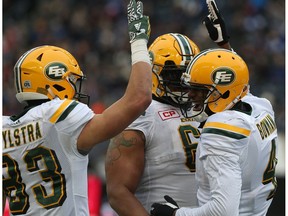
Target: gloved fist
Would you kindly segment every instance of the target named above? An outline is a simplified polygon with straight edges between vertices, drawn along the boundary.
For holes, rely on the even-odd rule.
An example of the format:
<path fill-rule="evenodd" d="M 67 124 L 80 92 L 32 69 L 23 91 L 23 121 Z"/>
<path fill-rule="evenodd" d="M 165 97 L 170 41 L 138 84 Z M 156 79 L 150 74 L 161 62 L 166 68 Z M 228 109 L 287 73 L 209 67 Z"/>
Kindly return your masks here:
<path fill-rule="evenodd" d="M 216 4 L 215 0 L 206 0 L 207 6 L 208 6 L 209 14 L 204 20 L 203 22 L 205 25 L 208 31 L 210 38 L 216 43 L 221 46 L 222 45 L 228 42 L 229 42 L 229 38 L 230 38 L 227 32 L 224 20 L 219 11 Z"/>
<path fill-rule="evenodd" d="M 173 216 L 175 211 L 178 209 L 179 209 L 179 207 L 175 200 L 173 200 L 170 196 L 166 195 L 165 194 L 164 198 L 167 202 L 161 204 L 159 203 L 153 203 L 151 207 L 150 214 L 152 216 Z"/>
<path fill-rule="evenodd" d="M 128 24 L 128 28 L 130 40 L 130 44 L 136 40 L 140 39 L 144 39 L 148 41 L 150 34 L 150 30 L 151 32 L 149 18 L 150 17 L 143 15 L 143 3 L 140 1 L 137 2 L 137 5 L 135 0 L 130 0 L 130 1 L 127 7 Z"/>

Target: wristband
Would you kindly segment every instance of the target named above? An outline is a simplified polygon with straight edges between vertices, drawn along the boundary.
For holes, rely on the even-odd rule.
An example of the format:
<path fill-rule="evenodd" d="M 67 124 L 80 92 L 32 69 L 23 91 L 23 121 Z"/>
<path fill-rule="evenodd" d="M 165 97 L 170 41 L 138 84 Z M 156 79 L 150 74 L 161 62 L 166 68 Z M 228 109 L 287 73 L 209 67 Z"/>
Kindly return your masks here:
<path fill-rule="evenodd" d="M 142 61 L 143 62 L 147 62 L 150 66 L 151 64 L 151 63 L 147 47 L 147 40 L 143 39 L 138 39 L 140 40 L 136 40 L 131 43 L 131 59 L 132 65 L 138 62 Z"/>

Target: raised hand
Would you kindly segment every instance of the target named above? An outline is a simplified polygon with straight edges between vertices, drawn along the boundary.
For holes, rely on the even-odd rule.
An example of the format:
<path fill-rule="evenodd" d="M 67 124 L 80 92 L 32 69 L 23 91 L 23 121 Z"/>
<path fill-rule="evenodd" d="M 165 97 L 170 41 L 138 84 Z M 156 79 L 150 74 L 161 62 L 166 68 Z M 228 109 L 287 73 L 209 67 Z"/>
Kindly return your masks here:
<path fill-rule="evenodd" d="M 223 18 L 219 11 L 217 6 L 215 0 L 206 0 L 207 6 L 208 6 L 209 14 L 204 20 L 203 22 L 205 25 L 208 31 L 210 38 L 216 43 L 220 46 L 229 42 L 229 38 L 230 38 L 227 32 L 225 23 Z"/>
<path fill-rule="evenodd" d="M 127 7 L 127 8 L 128 28 L 130 40 L 130 44 L 136 40 L 140 39 L 144 39 L 147 41 L 149 40 L 151 28 L 150 27 L 149 17 L 144 15 L 143 14 L 143 3 L 140 1 L 136 2 L 135 0 L 130 0 L 130 1 Z"/>

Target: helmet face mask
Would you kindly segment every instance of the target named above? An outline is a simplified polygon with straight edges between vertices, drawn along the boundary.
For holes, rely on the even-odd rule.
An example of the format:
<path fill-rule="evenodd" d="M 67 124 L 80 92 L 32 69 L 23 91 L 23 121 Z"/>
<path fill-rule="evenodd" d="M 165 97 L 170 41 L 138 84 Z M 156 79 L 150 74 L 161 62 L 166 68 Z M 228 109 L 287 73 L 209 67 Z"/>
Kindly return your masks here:
<path fill-rule="evenodd" d="M 199 54 L 199 49 L 194 42 L 184 35 L 171 33 L 160 36 L 153 42 L 149 48 L 149 51 L 153 67 L 152 68 L 152 84 L 153 82 L 152 91 L 153 95 L 161 99 L 174 106 L 180 106 L 181 102 L 180 97 L 185 93 L 185 89 L 181 84 L 181 80 L 180 80 L 182 73 L 186 71 L 187 64 L 198 52 Z"/>
<path fill-rule="evenodd" d="M 76 99 L 81 97 L 90 97 L 80 93 L 81 83 L 84 78 L 84 76 L 75 58 L 70 53 L 63 49 L 58 47 L 46 45 L 34 48 L 28 51 L 21 56 L 14 67 L 14 74 L 16 91 L 17 91 L 16 97 L 20 103 L 36 100 L 51 100 L 57 97 L 61 99 Z"/>
<path fill-rule="evenodd" d="M 82 83 L 86 78 L 86 76 L 84 75 L 81 77 L 72 73 L 71 72 L 67 78 L 68 80 L 71 84 L 75 90 L 75 93 L 73 99 L 77 100 L 78 101 L 82 102 L 88 105 L 89 105 L 90 101 L 90 96 L 86 94 L 81 93 L 82 89 Z"/>
<path fill-rule="evenodd" d="M 201 52 L 190 62 L 185 73 L 183 73 L 181 78 L 182 84 L 190 88 L 189 98 L 187 100 L 186 98 L 187 104 L 182 107 L 186 117 L 196 117 L 200 115 L 206 116 L 199 118 L 203 121 L 205 121 L 209 115 L 229 109 L 230 109 L 237 103 L 247 94 L 249 87 L 249 72 L 246 64 L 241 57 L 234 52 L 224 49 L 210 49 Z"/>

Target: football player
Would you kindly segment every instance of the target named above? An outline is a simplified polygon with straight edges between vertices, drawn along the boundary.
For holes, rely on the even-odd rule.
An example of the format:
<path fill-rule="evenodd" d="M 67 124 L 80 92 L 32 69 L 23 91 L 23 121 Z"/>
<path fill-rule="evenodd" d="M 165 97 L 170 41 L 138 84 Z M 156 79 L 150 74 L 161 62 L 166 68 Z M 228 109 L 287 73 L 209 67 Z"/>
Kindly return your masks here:
<path fill-rule="evenodd" d="M 129 82 L 124 96 L 99 115 L 94 113 L 86 104 L 79 102 L 88 96 L 81 93 L 81 82 L 84 76 L 75 58 L 68 52 L 61 48 L 47 45 L 34 48 L 21 55 L 14 68 L 14 75 L 18 101 L 27 105 L 21 114 L 13 116 L 2 116 L 2 164 L 4 204 L 6 196 L 9 200 L 10 213 L 14 215 L 89 215 L 87 195 L 87 175 L 88 153 L 92 147 L 114 136 L 123 130 L 147 108 L 151 102 L 151 66 L 147 46 L 150 30 L 149 18 L 143 15 L 143 6 L 141 1 L 130 0 L 128 7 L 128 23 L 131 47 L 132 69 Z"/>
<path fill-rule="evenodd" d="M 159 202 L 163 200 L 163 195 L 169 191 L 182 206 L 197 206 L 196 196 L 197 188 L 195 184 L 195 153 L 200 133 L 198 129 L 199 123 L 195 122 L 192 118 L 185 118 L 181 112 L 179 106 L 181 94 L 180 77 L 185 70 L 187 65 L 199 51 L 197 45 L 187 37 L 181 34 L 171 33 L 159 36 L 150 46 L 149 50 L 153 66 L 152 67 L 153 74 L 152 78 L 153 82 L 152 91 L 153 99 L 151 104 L 145 112 L 124 131 L 111 140 L 106 157 L 106 173 L 107 193 L 110 205 L 116 211 L 118 215 L 124 216 L 128 215 L 147 216 L 151 205 L 155 200 Z"/>
<path fill-rule="evenodd" d="M 198 117 L 198 121 L 204 124 L 197 149 L 196 166 L 196 179 L 199 187 L 197 196 L 200 207 L 196 208 L 181 207 L 169 196 L 164 196 L 167 202 L 163 204 L 153 203 L 151 210 L 151 215 L 156 216 L 219 215 L 223 216 L 246 215 L 261 216 L 266 214 L 271 203 L 277 187 L 277 182 L 275 176 L 275 169 L 277 162 L 277 128 L 275 122 L 274 112 L 270 102 L 266 99 L 250 95 L 246 96 L 249 91 L 249 73 L 247 65 L 241 57 L 234 52 L 226 49 L 210 49 L 201 52 L 191 61 L 182 77 L 183 85 L 192 88 L 187 98 L 182 99 L 190 105 L 186 117 Z"/>

